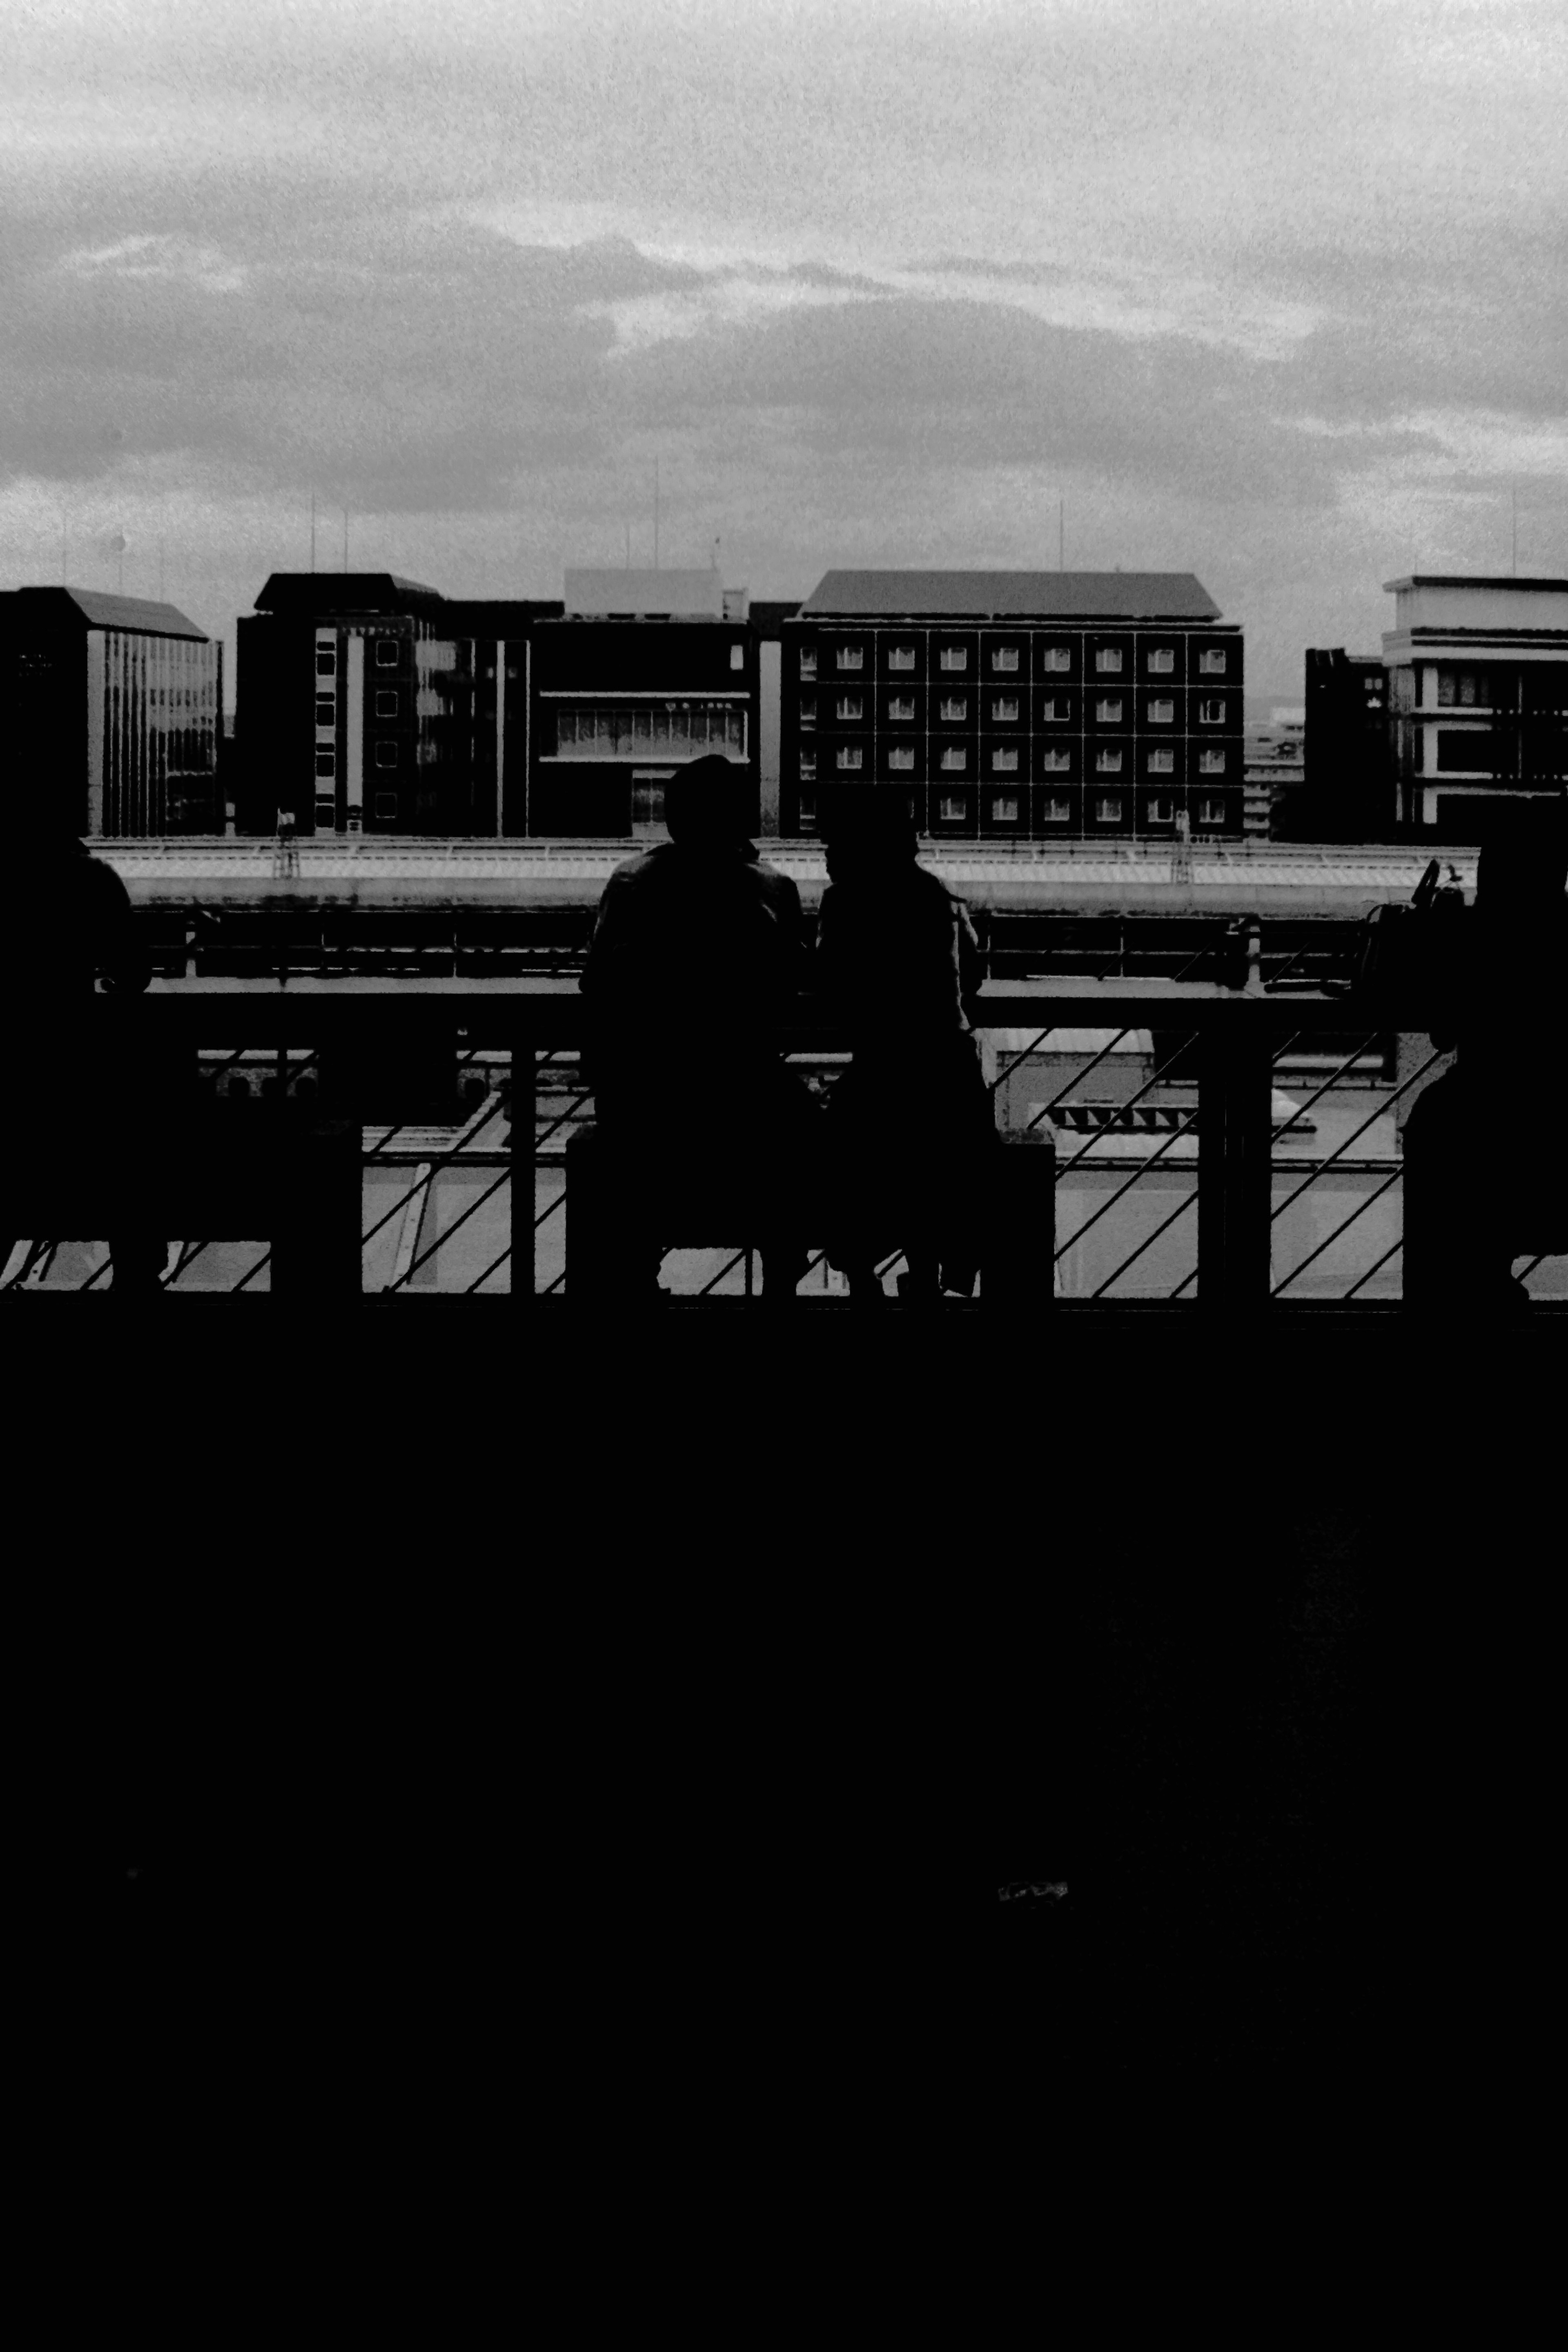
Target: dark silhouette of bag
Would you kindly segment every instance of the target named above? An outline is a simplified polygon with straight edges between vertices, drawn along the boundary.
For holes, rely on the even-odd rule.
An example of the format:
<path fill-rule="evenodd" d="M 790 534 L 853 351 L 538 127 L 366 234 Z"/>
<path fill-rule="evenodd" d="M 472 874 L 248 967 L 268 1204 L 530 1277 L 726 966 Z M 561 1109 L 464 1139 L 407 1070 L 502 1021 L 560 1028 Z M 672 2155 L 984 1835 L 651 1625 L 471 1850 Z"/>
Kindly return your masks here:
<path fill-rule="evenodd" d="M 1431 860 L 1407 906 L 1384 904 L 1373 909 L 1363 923 L 1355 970 L 1347 993 L 1355 1010 L 1372 1018 L 1414 1010 L 1428 1017 L 1434 1034 L 1452 1030 L 1459 971 L 1465 896 L 1451 865 L 1447 882 L 1441 880 L 1442 860 Z"/>

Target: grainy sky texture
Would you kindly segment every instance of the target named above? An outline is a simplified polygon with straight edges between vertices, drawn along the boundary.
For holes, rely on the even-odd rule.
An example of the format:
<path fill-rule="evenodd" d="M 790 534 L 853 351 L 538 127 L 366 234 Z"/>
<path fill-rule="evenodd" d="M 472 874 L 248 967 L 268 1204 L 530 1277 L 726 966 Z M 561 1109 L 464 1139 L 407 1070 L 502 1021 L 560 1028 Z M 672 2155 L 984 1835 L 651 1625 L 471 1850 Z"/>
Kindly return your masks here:
<path fill-rule="evenodd" d="M 63 526 L 72 582 L 147 594 L 166 593 L 227 637 L 270 569 L 305 567 L 316 491 L 321 569 L 341 563 L 345 504 L 354 568 L 395 568 L 457 594 L 558 594 L 569 562 L 650 562 L 654 461 L 659 461 L 664 562 L 707 562 L 762 596 L 806 593 L 829 565 L 1054 566 L 1061 497 L 1069 568 L 1193 569 L 1247 634 L 1252 688 L 1297 700 L 1308 643 L 1375 650 L 1393 613 L 1380 583 L 1411 568 L 1508 571 L 1515 496 L 1521 572 L 1568 572 L 1568 17 L 1563 0 L 11 0 L 0 89 L 0 584 L 61 577 Z"/>

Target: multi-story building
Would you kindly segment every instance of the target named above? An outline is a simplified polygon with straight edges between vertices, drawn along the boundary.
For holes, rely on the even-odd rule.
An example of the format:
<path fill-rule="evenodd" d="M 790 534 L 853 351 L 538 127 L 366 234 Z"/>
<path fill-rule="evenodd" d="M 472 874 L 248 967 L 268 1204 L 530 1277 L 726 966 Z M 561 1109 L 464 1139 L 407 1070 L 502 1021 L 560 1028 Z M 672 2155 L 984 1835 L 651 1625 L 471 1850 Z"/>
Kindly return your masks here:
<path fill-rule="evenodd" d="M 793 620 L 783 621 L 780 833 L 810 835 L 825 790 L 875 782 L 905 787 L 917 828 L 927 837 L 1049 840 L 1175 835 L 1184 816 L 1194 836 L 1240 836 L 1243 830 L 1243 638 L 1190 573 L 829 572 Z"/>
<path fill-rule="evenodd" d="M 439 638 L 420 650 L 424 692 L 432 706 L 437 772 L 441 781 L 441 831 L 478 837 L 518 837 L 528 834 L 531 640 L 538 622 L 562 617 L 561 600 L 445 600 Z"/>
<path fill-rule="evenodd" d="M 1277 803 L 1273 831 L 1278 839 L 1328 842 L 1392 842 L 1398 829 L 1398 809 L 1389 718 L 1389 675 L 1381 656 L 1351 656 L 1342 649 L 1308 648 L 1305 655 L 1304 732 L 1300 781 Z"/>
<path fill-rule="evenodd" d="M 1418 575 L 1384 583 L 1395 598 L 1395 627 L 1384 637 L 1397 773 L 1398 814 L 1403 825 L 1436 840 L 1477 842 L 1519 801 L 1562 793 L 1568 785 L 1568 580 Z"/>
<path fill-rule="evenodd" d="M 538 621 L 531 633 L 528 700 L 530 757 L 527 831 L 536 836 L 623 838 L 661 831 L 664 787 L 681 764 L 717 751 L 742 769 L 751 827 L 759 826 L 758 645 L 747 619 L 746 591 L 723 589 L 717 571 L 567 571 L 562 617 Z"/>
<path fill-rule="evenodd" d="M 27 586 L 0 594 L 0 712 L 15 789 L 56 796 L 72 828 L 87 837 L 222 833 L 225 816 L 217 796 L 223 648 L 169 604 L 67 587 Z"/>

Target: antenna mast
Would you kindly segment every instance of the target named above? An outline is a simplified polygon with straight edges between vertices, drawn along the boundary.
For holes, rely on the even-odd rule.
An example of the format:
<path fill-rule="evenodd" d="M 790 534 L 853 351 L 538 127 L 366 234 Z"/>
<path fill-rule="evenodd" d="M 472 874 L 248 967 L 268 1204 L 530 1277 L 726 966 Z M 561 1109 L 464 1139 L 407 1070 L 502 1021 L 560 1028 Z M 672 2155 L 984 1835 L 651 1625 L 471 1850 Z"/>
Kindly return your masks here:
<path fill-rule="evenodd" d="M 1065 496 L 1058 500 L 1058 572 L 1065 571 Z"/>
<path fill-rule="evenodd" d="M 659 562 L 659 499 L 658 461 L 656 457 L 655 467 L 654 506 L 654 569 L 658 571 Z"/>

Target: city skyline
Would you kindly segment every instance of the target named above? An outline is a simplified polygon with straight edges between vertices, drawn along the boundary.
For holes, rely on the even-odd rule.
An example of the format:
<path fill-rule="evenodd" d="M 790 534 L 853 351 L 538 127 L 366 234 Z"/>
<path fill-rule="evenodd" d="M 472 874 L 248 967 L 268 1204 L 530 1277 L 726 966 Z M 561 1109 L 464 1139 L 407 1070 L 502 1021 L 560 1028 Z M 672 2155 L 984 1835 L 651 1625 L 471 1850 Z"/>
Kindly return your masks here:
<path fill-rule="evenodd" d="M 351 566 L 431 580 L 450 596 L 559 596 L 564 567 L 651 560 L 657 465 L 660 562 L 721 566 L 757 597 L 803 595 L 832 566 L 1195 570 L 1246 635 L 1255 698 L 1297 699 L 1307 645 L 1375 648 L 1391 617 L 1382 583 L 1415 569 L 1502 573 L 1531 573 L 1568 572 L 1568 329 L 1562 307 L 1568 27 L 1545 0 L 1389 7 L 913 6 L 561 7 L 208 6 L 170 5 L 112 18 L 74 5 L 20 10 L 5 92 L 5 424 L 0 430 L 2 584 L 70 581 L 174 602 L 226 645 L 269 572 L 308 568 L 338 569 L 348 508 Z"/>

